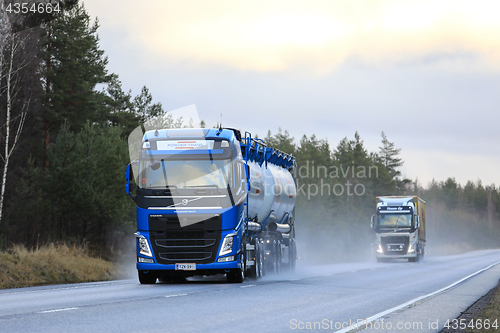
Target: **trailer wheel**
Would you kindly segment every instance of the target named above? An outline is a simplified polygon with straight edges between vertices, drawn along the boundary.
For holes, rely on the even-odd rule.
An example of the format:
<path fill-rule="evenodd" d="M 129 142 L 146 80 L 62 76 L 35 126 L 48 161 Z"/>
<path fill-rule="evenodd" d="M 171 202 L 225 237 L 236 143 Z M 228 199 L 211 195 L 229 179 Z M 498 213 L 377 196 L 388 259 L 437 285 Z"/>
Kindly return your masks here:
<path fill-rule="evenodd" d="M 264 251 L 264 275 L 269 273 L 270 274 L 274 273 L 276 269 L 276 251 L 275 240 L 271 243 L 269 239 L 268 239 L 262 244 Z"/>
<path fill-rule="evenodd" d="M 277 276 L 278 275 L 281 273 L 281 259 L 282 261 L 281 254 L 281 249 L 280 242 L 278 241 L 274 241 L 274 249 L 275 255 L 273 256 L 274 258 L 274 272 Z"/>
<path fill-rule="evenodd" d="M 263 242 L 262 241 L 258 243 L 258 244 L 260 255 L 260 277 L 262 277 L 266 275 L 266 266 L 264 257 L 265 255 L 265 247 Z"/>
<path fill-rule="evenodd" d="M 140 284 L 155 284 L 157 279 L 157 275 L 155 272 L 151 271 L 143 271 L 139 270 L 138 273 L 139 280 Z"/>
<path fill-rule="evenodd" d="M 292 240 L 290 245 L 289 256 L 289 263 L 290 271 L 293 272 L 295 271 L 296 265 L 297 253 L 295 241 Z"/>

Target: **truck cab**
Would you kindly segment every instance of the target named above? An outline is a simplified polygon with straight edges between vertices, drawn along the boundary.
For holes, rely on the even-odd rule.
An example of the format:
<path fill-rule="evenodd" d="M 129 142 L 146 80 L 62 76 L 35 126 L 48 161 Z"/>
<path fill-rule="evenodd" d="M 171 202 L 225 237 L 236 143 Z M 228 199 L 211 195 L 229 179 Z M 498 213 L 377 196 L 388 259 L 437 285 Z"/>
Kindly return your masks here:
<path fill-rule="evenodd" d="M 378 261 L 385 261 L 391 259 L 407 259 L 411 262 L 418 261 L 423 258 L 425 242 L 425 202 L 421 199 L 417 197 L 377 197 L 376 213 L 372 217 L 371 224 L 372 228 L 375 232 L 375 255 Z"/>

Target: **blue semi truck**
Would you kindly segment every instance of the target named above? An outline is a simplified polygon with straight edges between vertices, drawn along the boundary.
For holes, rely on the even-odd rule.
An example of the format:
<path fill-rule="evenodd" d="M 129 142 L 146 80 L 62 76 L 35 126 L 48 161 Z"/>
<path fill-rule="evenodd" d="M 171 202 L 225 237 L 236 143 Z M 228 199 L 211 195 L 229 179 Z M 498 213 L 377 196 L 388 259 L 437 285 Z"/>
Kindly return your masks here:
<path fill-rule="evenodd" d="M 228 282 L 241 283 L 247 277 L 259 278 L 267 273 L 278 273 L 283 269 L 294 269 L 297 256 L 295 238 L 294 213 L 296 187 L 292 175 L 296 164 L 293 156 L 267 146 L 262 140 L 252 138 L 250 133 L 228 128 L 202 129 L 185 128 L 153 130 L 144 133 L 137 160 L 128 165 L 126 170 L 125 191 L 137 204 L 137 229 L 136 236 L 138 277 L 141 284 L 155 284 L 158 278 L 163 280 L 182 279 L 191 276 L 225 274 Z"/>

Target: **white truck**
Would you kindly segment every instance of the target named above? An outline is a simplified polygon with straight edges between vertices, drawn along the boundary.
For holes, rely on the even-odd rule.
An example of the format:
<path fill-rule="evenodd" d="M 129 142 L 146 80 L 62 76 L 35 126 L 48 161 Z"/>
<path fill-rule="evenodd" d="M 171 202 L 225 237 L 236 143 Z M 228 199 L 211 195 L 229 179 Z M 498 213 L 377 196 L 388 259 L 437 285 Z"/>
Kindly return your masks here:
<path fill-rule="evenodd" d="M 376 212 L 371 219 L 371 226 L 376 235 L 375 248 L 375 255 L 379 263 L 390 259 L 408 259 L 409 262 L 415 262 L 423 259 L 425 252 L 424 248 L 426 244 L 426 232 L 425 201 L 416 196 L 385 196 L 376 198 Z"/>

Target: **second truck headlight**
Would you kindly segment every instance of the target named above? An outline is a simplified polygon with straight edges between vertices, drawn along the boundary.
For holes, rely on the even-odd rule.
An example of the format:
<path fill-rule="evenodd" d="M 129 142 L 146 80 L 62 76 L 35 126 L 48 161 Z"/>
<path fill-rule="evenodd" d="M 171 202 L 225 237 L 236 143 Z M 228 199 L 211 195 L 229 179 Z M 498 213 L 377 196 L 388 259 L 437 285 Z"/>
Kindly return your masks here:
<path fill-rule="evenodd" d="M 227 235 L 226 235 L 223 241 L 219 254 L 219 256 L 222 256 L 231 253 L 233 248 L 233 239 L 235 235 L 236 234 L 229 234 Z"/>

